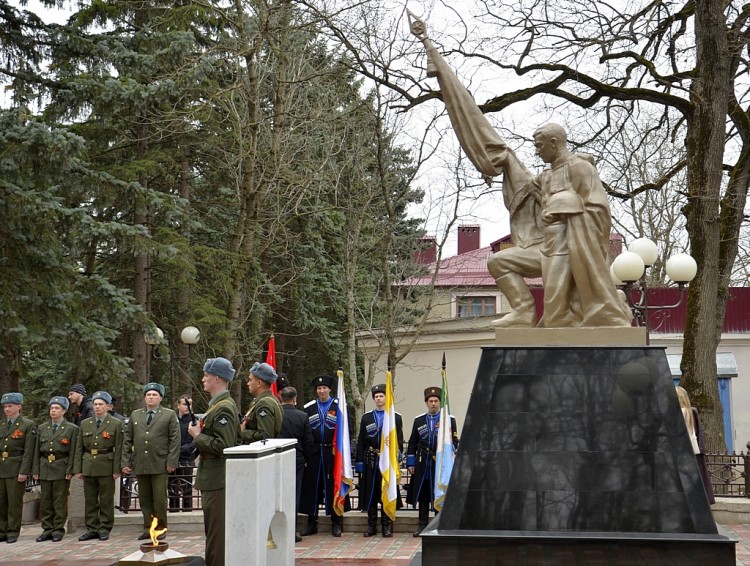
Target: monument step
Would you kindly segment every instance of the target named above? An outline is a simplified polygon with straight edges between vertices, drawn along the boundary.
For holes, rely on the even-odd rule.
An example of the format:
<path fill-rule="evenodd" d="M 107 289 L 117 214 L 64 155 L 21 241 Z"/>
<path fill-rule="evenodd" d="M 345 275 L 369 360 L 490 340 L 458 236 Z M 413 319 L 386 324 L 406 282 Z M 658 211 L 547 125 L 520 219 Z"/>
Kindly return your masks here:
<path fill-rule="evenodd" d="M 168 527 L 170 532 L 203 532 L 203 511 L 168 513 Z M 140 532 L 143 524 L 143 519 L 140 511 L 133 511 L 126 514 L 118 512 L 115 517 L 115 529 L 130 532 Z M 393 532 L 399 533 L 406 532 L 413 532 L 418 527 L 418 511 L 410 510 L 398 510 L 397 519 L 393 526 Z M 345 513 L 343 521 L 345 532 L 351 532 L 364 531 L 367 525 L 367 515 L 359 511 L 350 511 Z M 319 521 L 319 528 L 322 533 L 331 528 L 330 516 L 320 516 Z M 297 515 L 297 529 L 303 529 L 307 523 L 307 515 Z"/>

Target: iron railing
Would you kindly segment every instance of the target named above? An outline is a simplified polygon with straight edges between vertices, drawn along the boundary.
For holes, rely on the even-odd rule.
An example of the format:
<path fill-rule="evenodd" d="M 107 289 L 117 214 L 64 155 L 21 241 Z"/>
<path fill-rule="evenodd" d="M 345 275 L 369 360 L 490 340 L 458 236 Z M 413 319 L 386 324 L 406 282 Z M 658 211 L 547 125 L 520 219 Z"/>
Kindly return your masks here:
<path fill-rule="evenodd" d="M 197 466 L 179 468 L 172 474 L 168 475 L 168 500 L 170 512 L 184 511 L 185 512 L 202 510 L 202 500 L 200 491 L 194 487 L 195 474 Z M 120 477 L 120 500 L 116 508 L 124 513 L 141 511 L 138 495 L 138 481 L 135 475 Z M 359 495 L 358 486 L 359 476 L 354 474 L 354 487 L 349 493 L 350 504 L 352 509 L 357 509 L 359 501 Z M 410 475 L 406 468 L 401 468 L 401 490 L 402 499 L 405 499 L 406 489 L 410 480 Z"/>
<path fill-rule="evenodd" d="M 732 453 L 712 453 L 705 456 L 715 497 L 750 498 L 750 442 L 747 443 L 748 452 Z M 168 477 L 169 508 L 171 512 L 202 510 L 202 501 L 200 491 L 194 488 L 195 467 L 183 467 Z M 120 477 L 120 502 L 117 508 L 126 513 L 130 511 L 141 511 L 138 496 L 137 478 L 133 475 Z M 359 476 L 354 474 L 355 484 L 349 495 L 351 508 L 357 509 L 359 496 L 358 484 Z M 406 490 L 410 477 L 407 468 L 401 468 L 402 498 L 405 498 Z M 29 492 L 33 486 L 39 483 L 29 477 L 26 488 Z"/>
<path fill-rule="evenodd" d="M 716 497 L 750 498 L 750 441 L 746 445 L 748 452 L 733 453 L 712 453 L 705 456 L 711 482 Z"/>

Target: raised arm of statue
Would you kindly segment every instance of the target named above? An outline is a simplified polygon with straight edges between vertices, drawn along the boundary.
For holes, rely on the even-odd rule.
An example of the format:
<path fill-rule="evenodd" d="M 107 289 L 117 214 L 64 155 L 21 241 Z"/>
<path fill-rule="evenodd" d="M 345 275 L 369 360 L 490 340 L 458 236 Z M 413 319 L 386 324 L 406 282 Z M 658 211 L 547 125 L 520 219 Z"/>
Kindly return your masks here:
<path fill-rule="evenodd" d="M 486 177 L 494 177 L 503 173 L 508 163 L 509 156 L 512 152 L 481 111 L 469 91 L 461 84 L 456 75 L 448 66 L 446 62 L 428 38 L 424 22 L 407 11 L 412 34 L 421 40 L 427 52 L 428 64 L 427 75 L 438 79 L 444 102 L 454 130 L 462 148 L 475 167 Z M 534 176 L 519 162 L 520 170 L 530 179 Z"/>

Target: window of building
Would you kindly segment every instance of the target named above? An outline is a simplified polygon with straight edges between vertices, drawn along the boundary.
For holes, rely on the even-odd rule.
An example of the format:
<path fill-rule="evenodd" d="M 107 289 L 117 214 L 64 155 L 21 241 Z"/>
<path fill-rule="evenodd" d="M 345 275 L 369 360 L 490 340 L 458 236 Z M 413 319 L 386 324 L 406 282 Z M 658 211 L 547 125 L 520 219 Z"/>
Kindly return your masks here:
<path fill-rule="evenodd" d="M 496 314 L 496 296 L 466 296 L 456 298 L 456 314 L 457 318 L 467 318 L 483 316 L 490 316 Z"/>

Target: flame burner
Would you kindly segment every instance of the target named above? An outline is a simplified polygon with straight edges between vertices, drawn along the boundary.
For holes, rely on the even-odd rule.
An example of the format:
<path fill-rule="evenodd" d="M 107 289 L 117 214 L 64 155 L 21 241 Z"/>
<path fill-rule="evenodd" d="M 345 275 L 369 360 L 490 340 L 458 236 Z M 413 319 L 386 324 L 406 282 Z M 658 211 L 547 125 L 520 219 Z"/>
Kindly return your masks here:
<path fill-rule="evenodd" d="M 141 544 L 140 547 L 141 552 L 146 553 L 155 551 L 160 552 L 164 552 L 168 549 L 169 545 L 167 542 L 162 542 L 160 541 L 155 544 L 153 542 L 149 542 Z"/>

